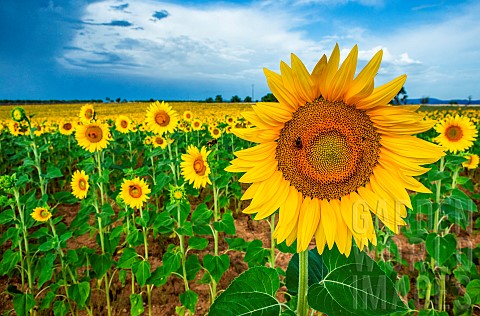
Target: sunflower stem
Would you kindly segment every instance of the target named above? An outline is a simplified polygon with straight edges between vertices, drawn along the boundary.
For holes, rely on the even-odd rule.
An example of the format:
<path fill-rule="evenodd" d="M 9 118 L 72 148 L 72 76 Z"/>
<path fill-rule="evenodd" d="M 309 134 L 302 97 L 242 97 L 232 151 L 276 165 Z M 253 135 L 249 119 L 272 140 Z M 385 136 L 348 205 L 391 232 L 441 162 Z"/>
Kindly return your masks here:
<path fill-rule="evenodd" d="M 307 316 L 309 308 L 307 300 L 308 284 L 308 248 L 302 252 L 299 253 L 299 278 L 298 295 L 297 316 Z"/>
<path fill-rule="evenodd" d="M 270 235 L 271 239 L 270 254 L 269 262 L 271 268 L 275 268 L 275 248 L 276 244 L 275 241 L 274 236 L 275 218 L 276 214 L 275 213 L 271 215 L 271 218 L 269 222 L 270 226 Z"/>
<path fill-rule="evenodd" d="M 436 181 L 436 191 L 435 202 L 439 205 L 435 213 L 434 222 L 434 233 L 438 233 L 439 226 L 440 210 L 441 189 L 441 186 L 442 180 L 440 179 Z M 444 171 L 445 167 L 444 161 L 444 157 L 440 157 L 440 164 L 439 171 L 442 172 Z"/>
<path fill-rule="evenodd" d="M 186 256 L 184 242 L 184 235 L 177 232 L 177 233 L 179 240 L 180 246 L 181 260 L 182 272 L 182 276 L 184 283 L 185 291 L 189 291 L 189 286 L 187 277 L 186 268 Z M 180 203 L 177 202 L 177 211 L 178 227 L 180 227 L 181 219 L 181 212 Z"/>

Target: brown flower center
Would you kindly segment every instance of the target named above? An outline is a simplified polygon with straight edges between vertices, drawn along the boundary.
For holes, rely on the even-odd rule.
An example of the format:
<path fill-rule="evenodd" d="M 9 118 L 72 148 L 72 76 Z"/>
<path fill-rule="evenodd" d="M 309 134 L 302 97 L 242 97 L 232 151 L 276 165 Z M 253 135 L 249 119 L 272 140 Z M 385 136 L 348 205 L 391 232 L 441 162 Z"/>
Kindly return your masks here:
<path fill-rule="evenodd" d="M 42 217 L 43 219 L 48 218 L 50 214 L 48 210 L 44 209 L 43 208 L 40 212 L 41 219 Z"/>
<path fill-rule="evenodd" d="M 458 126 L 448 126 L 445 131 L 445 135 L 449 141 L 456 142 L 462 139 L 463 135 L 463 133 L 462 129 Z"/>
<path fill-rule="evenodd" d="M 164 143 L 164 139 L 163 138 L 157 137 L 156 139 L 155 137 L 155 142 L 160 145 L 162 145 Z"/>
<path fill-rule="evenodd" d="M 165 111 L 161 110 L 155 116 L 155 121 L 158 125 L 163 126 L 168 126 L 168 125 L 170 121 L 170 117 Z"/>
<path fill-rule="evenodd" d="M 80 189 L 83 190 L 87 189 L 86 188 L 86 183 L 85 179 L 80 179 L 78 184 Z"/>
<path fill-rule="evenodd" d="M 380 149 L 380 137 L 365 111 L 357 109 L 342 102 L 331 102 L 320 98 L 299 108 L 293 115 L 292 119 L 286 123 L 280 134 L 276 151 L 276 157 L 279 169 L 295 188 L 305 196 L 321 199 L 338 199 L 356 190 L 367 183 L 377 162 Z"/>
<path fill-rule="evenodd" d="M 100 142 L 103 138 L 103 131 L 101 127 L 99 126 L 94 125 L 92 126 L 87 127 L 85 134 L 86 138 L 88 138 L 89 142 L 94 143 Z"/>
<path fill-rule="evenodd" d="M 201 176 L 205 175 L 206 169 L 206 167 L 202 158 L 200 157 L 201 158 L 197 158 L 194 162 L 194 166 L 193 166 L 195 171 L 197 175 Z"/>
<path fill-rule="evenodd" d="M 72 129 L 72 124 L 70 123 L 66 123 L 64 124 L 63 125 L 63 129 L 68 131 Z"/>
<path fill-rule="evenodd" d="M 128 126 L 128 122 L 126 120 L 122 120 L 120 124 L 122 128 L 127 128 Z"/>
<path fill-rule="evenodd" d="M 129 188 L 129 195 L 134 198 L 138 198 L 142 196 L 142 188 L 138 185 L 130 185 Z"/>
<path fill-rule="evenodd" d="M 85 118 L 88 119 L 92 119 L 94 114 L 94 113 L 92 109 L 86 109 L 85 114 Z"/>

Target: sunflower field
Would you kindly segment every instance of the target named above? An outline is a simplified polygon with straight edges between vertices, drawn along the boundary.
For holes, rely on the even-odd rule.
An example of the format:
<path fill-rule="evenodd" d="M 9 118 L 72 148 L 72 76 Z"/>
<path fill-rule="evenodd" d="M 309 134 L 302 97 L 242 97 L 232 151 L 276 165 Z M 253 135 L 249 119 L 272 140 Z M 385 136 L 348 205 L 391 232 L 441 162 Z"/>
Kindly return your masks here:
<path fill-rule="evenodd" d="M 356 46 L 340 66 L 338 45 L 328 59 L 324 56 L 310 74 L 293 53 L 291 66 L 281 63 L 281 75 L 266 69 L 267 83 L 280 103 L 234 104 L 179 103 L 171 102 L 0 107 L 0 309 L 7 315 L 393 315 L 480 315 L 480 217 L 477 212 L 480 199 L 479 145 L 480 107 L 393 105 L 388 104 L 405 82 L 405 75 L 374 89 L 373 80 L 381 61 L 380 51 L 354 79 L 357 54 Z"/>

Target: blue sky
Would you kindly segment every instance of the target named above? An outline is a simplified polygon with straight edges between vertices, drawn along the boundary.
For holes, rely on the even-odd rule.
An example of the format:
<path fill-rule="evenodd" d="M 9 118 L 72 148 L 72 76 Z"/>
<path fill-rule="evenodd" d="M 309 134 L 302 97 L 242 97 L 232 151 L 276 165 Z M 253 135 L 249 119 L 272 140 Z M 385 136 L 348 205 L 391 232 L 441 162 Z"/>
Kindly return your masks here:
<path fill-rule="evenodd" d="M 269 92 L 263 73 L 263 67 L 279 72 L 280 59 L 289 63 L 291 51 L 299 56 L 310 71 L 323 54 L 329 55 L 335 44 L 339 43 L 343 58 L 356 43 L 359 48 L 359 69 L 380 49 L 384 49 L 384 57 L 376 82 L 378 86 L 406 72 L 408 78 L 405 86 L 410 98 L 429 96 L 443 99 L 466 98 L 480 99 L 480 25 L 478 18 L 480 11 L 480 1 L 353 0 L 175 1 L 134 0 L 21 0 L 1 0 L 0 5 L 0 99 L 99 99 L 112 98 L 173 100 L 200 100 L 220 94 L 227 99 L 236 94 L 242 98 L 251 95 L 254 85 L 254 98 L 258 99 Z"/>

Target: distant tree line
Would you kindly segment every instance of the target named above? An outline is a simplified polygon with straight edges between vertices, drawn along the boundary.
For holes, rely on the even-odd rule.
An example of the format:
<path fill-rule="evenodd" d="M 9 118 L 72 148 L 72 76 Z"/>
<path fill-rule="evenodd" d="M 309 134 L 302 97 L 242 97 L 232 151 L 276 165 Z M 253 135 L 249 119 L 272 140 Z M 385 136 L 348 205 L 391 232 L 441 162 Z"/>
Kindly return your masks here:
<path fill-rule="evenodd" d="M 143 100 L 128 100 L 124 98 L 119 97 L 115 98 L 106 97 L 105 100 L 99 99 L 87 99 L 81 100 L 77 99 L 69 100 L 55 100 L 57 99 L 46 100 L 24 99 L 25 100 L 17 99 L 16 100 L 10 99 L 0 99 L 0 105 L 18 105 L 41 104 L 54 104 L 77 103 L 116 103 L 139 102 L 155 102 L 156 99 L 151 98 Z M 209 97 L 204 101 L 200 100 L 188 100 L 191 102 L 221 103 L 226 102 L 236 103 L 245 102 L 249 103 L 254 102 L 251 96 L 246 96 L 243 100 L 237 95 L 232 96 L 229 100 L 224 99 L 221 95 L 216 95 L 215 98 Z M 277 99 L 270 93 L 269 93 L 261 98 L 261 102 L 277 102 Z M 173 102 L 183 102 L 186 100 L 167 100 Z"/>

